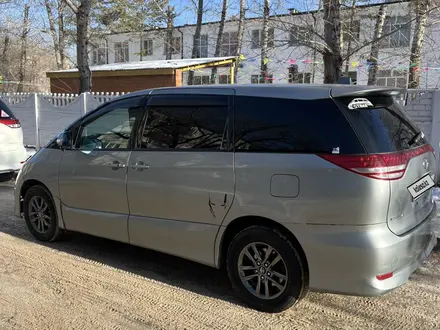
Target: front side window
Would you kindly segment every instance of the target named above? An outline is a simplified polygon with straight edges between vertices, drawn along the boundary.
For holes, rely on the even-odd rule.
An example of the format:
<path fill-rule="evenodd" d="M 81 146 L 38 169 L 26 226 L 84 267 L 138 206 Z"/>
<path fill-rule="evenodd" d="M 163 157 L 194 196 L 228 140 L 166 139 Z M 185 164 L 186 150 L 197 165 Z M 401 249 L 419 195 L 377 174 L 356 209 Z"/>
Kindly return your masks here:
<path fill-rule="evenodd" d="M 349 123 L 332 99 L 302 100 L 262 97 L 256 97 L 236 96 L 235 101 L 235 152 L 266 152 L 289 153 L 320 153 L 361 154 L 365 152 Z"/>
<path fill-rule="evenodd" d="M 150 98 L 148 109 L 148 115 L 146 124 L 141 137 L 140 148 L 157 149 L 206 149 L 214 151 L 227 149 L 228 129 L 228 112 L 227 97 L 223 96 L 207 95 L 201 96 L 179 96 L 175 97 L 171 96 L 154 96 Z"/>
<path fill-rule="evenodd" d="M 132 131 L 135 126 L 139 124 L 143 114 L 143 96 L 114 102 L 101 110 L 105 112 L 98 117 L 84 123 L 80 128 L 75 147 L 81 150 L 106 149 L 124 149 L 131 148 L 132 135 Z"/>

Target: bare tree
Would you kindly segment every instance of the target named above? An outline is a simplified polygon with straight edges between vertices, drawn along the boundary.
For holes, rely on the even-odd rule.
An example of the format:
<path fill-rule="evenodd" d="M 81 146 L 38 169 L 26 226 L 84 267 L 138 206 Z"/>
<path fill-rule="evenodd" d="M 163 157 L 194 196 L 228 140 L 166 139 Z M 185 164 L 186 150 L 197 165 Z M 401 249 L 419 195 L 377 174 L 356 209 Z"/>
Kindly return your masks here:
<path fill-rule="evenodd" d="M 351 59 L 350 51 L 352 47 L 353 37 L 352 33 L 353 33 L 354 24 L 356 15 L 356 4 L 357 0 L 352 0 L 351 8 L 350 13 L 350 18 L 348 27 L 346 29 L 347 41 L 346 39 L 347 45 L 347 54 L 345 58 L 345 74 L 348 74 L 350 66 L 350 57 Z M 341 40 L 343 42 L 346 40 L 342 40 L 342 37 Z"/>
<path fill-rule="evenodd" d="M 71 0 L 63 0 L 70 8 L 74 13 L 76 17 L 77 38 L 76 42 L 77 46 L 77 65 L 80 77 L 80 84 L 79 93 L 87 92 L 91 91 L 92 78 L 89 66 L 88 52 L 89 40 L 89 35 L 90 17 L 92 4 L 92 0 L 81 0 L 77 5 Z"/>
<path fill-rule="evenodd" d="M 23 85 L 25 78 L 25 70 L 27 58 L 27 45 L 29 30 L 29 8 L 30 8 L 28 4 L 25 4 L 24 9 L 23 28 L 21 36 L 21 45 L 20 60 L 19 75 L 18 73 L 19 78 L 19 82 L 17 88 L 17 92 L 23 92 Z"/>
<path fill-rule="evenodd" d="M 323 0 L 324 20 L 324 37 L 326 44 L 323 56 L 324 66 L 324 83 L 336 83 L 339 79 L 341 75 L 341 70 L 343 61 L 341 55 L 341 31 L 340 8 L 340 0 Z"/>
<path fill-rule="evenodd" d="M 10 39 L 8 34 L 6 34 L 4 38 L 4 42 L 3 46 L 1 62 L 2 66 L 2 73 L 3 81 L 7 81 L 9 76 L 9 53 L 10 43 Z M 5 89 L 5 85 L 3 85 L 3 91 L 7 91 Z"/>
<path fill-rule="evenodd" d="M 195 32 L 193 41 L 192 54 L 192 58 L 199 58 L 200 56 L 200 45 L 201 29 L 203 18 L 203 14 L 204 10 L 203 5 L 203 0 L 198 0 L 197 13 L 197 20 Z M 190 69 L 188 76 L 188 85 L 193 85 L 194 75 L 194 71 Z"/>
<path fill-rule="evenodd" d="M 57 0 L 58 18 L 58 38 L 59 50 L 61 66 L 62 69 L 67 69 L 68 67 L 68 59 L 66 49 L 66 38 L 64 16 L 65 5 L 63 1 L 61 0 Z"/>
<path fill-rule="evenodd" d="M 420 76 L 421 55 L 427 20 L 428 18 L 428 12 L 430 5 L 430 0 L 415 0 L 413 3 L 416 15 L 416 19 L 415 30 L 412 42 L 410 60 L 409 77 L 408 84 L 408 88 L 419 88 Z"/>
<path fill-rule="evenodd" d="M 228 5 L 228 0 L 223 0 L 221 15 L 221 19 L 219 25 L 218 33 L 217 37 L 215 50 L 214 57 L 218 57 L 220 56 L 222 41 L 226 17 Z M 210 83 L 215 85 L 217 73 L 218 70 L 217 67 L 213 67 L 211 70 L 211 74 Z"/>
<path fill-rule="evenodd" d="M 267 60 L 268 46 L 268 28 L 270 16 L 270 0 L 264 0 L 263 18 L 263 22 L 261 46 L 261 65 L 260 63 L 261 71 L 261 75 L 260 79 L 263 80 L 263 84 L 267 82 L 268 72 Z"/>
<path fill-rule="evenodd" d="M 243 41 L 244 28 L 245 18 L 245 10 L 246 0 L 240 0 L 239 19 L 238 31 L 237 44 L 237 56 L 241 54 L 241 52 Z M 236 78 L 238 71 L 238 65 L 235 65 L 234 75 Z"/>
<path fill-rule="evenodd" d="M 374 41 L 372 44 L 369 58 L 368 63 L 369 61 L 368 74 L 368 85 L 375 85 L 377 81 L 378 63 L 380 40 L 383 32 L 383 28 L 385 20 L 387 7 L 383 3 L 379 8 L 375 25 L 374 31 L 374 35 L 373 37 Z"/>
<path fill-rule="evenodd" d="M 173 7 L 168 5 L 166 13 L 167 21 L 167 32 L 166 36 L 165 49 L 166 59 L 168 60 L 172 59 L 172 55 L 175 48 L 175 44 L 173 42 L 174 21 L 175 16 L 174 12 L 175 12 Z"/>

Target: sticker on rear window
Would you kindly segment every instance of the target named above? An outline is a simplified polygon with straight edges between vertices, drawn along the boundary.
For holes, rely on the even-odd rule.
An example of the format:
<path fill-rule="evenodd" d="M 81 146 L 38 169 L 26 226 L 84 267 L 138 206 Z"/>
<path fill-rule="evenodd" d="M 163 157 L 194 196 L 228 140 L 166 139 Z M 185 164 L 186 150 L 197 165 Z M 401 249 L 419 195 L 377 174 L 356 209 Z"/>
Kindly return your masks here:
<path fill-rule="evenodd" d="M 351 111 L 352 110 L 363 108 L 373 107 L 373 105 L 368 99 L 364 98 L 355 98 L 349 103 L 348 107 Z"/>

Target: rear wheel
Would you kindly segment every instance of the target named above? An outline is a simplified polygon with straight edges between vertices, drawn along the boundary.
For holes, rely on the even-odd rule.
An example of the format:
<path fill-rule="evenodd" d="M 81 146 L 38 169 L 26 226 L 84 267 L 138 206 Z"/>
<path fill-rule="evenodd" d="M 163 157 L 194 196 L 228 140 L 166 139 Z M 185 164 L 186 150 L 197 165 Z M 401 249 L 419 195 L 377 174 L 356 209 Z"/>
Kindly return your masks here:
<path fill-rule="evenodd" d="M 279 232 L 271 228 L 259 226 L 254 226 L 245 229 L 237 234 L 230 245 L 227 256 L 227 268 L 229 278 L 234 289 L 243 299 L 250 306 L 261 311 L 273 313 L 284 311 L 295 304 L 306 295 L 308 288 L 307 279 L 301 258 L 291 242 Z"/>
<path fill-rule="evenodd" d="M 26 193 L 23 204 L 24 215 L 27 226 L 32 235 L 38 240 L 43 241 L 55 241 L 60 237 L 61 231 L 58 225 L 58 221 L 56 211 L 51 197 L 48 191 L 43 186 L 33 186 Z"/>

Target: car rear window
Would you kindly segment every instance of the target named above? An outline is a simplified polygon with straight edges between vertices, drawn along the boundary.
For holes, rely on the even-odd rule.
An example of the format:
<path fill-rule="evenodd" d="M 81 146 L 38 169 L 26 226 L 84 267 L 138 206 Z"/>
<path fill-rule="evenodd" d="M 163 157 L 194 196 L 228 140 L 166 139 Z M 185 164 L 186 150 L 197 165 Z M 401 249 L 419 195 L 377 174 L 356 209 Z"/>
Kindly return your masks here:
<path fill-rule="evenodd" d="M 235 152 L 262 152 L 295 153 L 356 154 L 365 154 L 365 150 L 349 123 L 333 100 L 329 99 L 307 100 L 302 100 L 279 98 L 236 96 L 235 101 L 235 112 L 234 116 L 235 128 Z"/>
<path fill-rule="evenodd" d="M 420 130 L 406 113 L 400 107 L 394 100 L 393 96 L 384 96 L 379 95 L 375 96 L 367 96 L 365 99 L 371 103 L 367 108 L 349 109 L 349 104 L 353 102 L 356 98 L 350 97 L 341 98 L 336 101 L 341 107 L 352 125 L 355 129 L 365 147 L 369 153 L 383 153 L 400 151 L 414 148 L 426 144 L 427 142 Z"/>
<path fill-rule="evenodd" d="M 15 117 L 12 112 L 4 102 L 0 100 L 0 118 L 11 118 L 15 119 Z"/>

